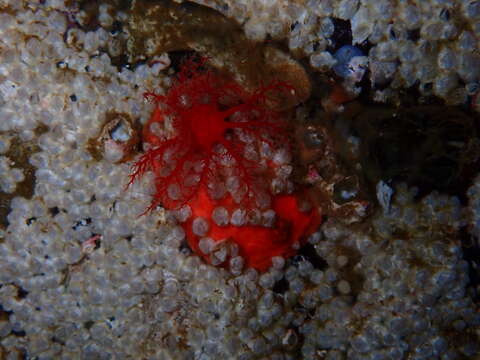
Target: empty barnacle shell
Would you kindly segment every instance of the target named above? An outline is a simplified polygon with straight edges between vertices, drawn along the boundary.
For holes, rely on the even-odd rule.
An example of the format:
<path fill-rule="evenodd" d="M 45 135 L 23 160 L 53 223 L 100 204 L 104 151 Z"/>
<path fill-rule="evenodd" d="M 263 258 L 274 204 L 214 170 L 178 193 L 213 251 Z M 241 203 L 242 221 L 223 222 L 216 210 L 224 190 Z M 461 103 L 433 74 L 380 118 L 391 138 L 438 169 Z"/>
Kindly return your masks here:
<path fill-rule="evenodd" d="M 88 140 L 86 149 L 92 156 L 95 160 L 99 161 L 105 159 L 111 162 L 118 163 L 128 161 L 134 155 L 134 151 L 140 140 L 140 124 L 133 120 L 129 114 L 110 111 L 105 114 L 105 119 L 98 135 Z"/>

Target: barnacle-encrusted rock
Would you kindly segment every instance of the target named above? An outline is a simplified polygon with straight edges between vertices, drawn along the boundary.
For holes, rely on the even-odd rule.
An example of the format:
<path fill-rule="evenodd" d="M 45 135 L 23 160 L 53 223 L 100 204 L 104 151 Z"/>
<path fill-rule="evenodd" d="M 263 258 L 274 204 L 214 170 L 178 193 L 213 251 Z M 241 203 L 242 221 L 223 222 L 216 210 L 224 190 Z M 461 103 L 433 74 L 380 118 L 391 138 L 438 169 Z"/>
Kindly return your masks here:
<path fill-rule="evenodd" d="M 398 102 L 401 88 L 414 86 L 426 97 L 435 95 L 452 105 L 469 102 L 469 89 L 480 80 L 480 56 L 476 50 L 478 42 L 478 3 L 474 1 L 428 1 L 416 0 L 407 2 L 395 0 L 375 1 L 341 0 L 282 0 L 270 1 L 248 0 L 192 0 L 197 3 L 213 8 L 244 26 L 246 36 L 251 39 L 273 38 L 287 40 L 290 52 L 297 58 L 307 58 L 316 71 L 325 72 L 335 66 L 330 57 L 341 46 L 354 44 L 363 48 L 368 59 L 369 69 L 372 74 L 370 98 L 379 102 Z M 421 96 L 418 101 L 425 101 Z"/>
<path fill-rule="evenodd" d="M 478 175 L 472 186 L 469 173 L 455 192 L 471 186 L 467 196 L 424 191 L 369 175 L 367 181 L 362 180 L 364 149 L 387 138 L 400 149 L 403 145 L 388 129 L 406 135 L 392 115 L 354 117 L 365 110 L 357 101 L 346 105 L 340 115 L 319 112 L 325 84 L 315 84 L 314 101 L 298 110 L 306 115 L 297 117 L 304 143 L 292 157 L 296 161 L 308 159 L 296 176 L 310 180 L 314 189 L 323 184 L 340 210 L 361 199 L 367 182 L 381 200 L 373 215 L 354 224 L 346 224 L 331 211 L 325 226 L 308 239 L 309 243 L 292 258 L 273 257 L 271 269 L 262 274 L 246 268 L 241 256 L 228 259 L 230 271 L 205 264 L 187 245 L 185 230 L 175 222 L 192 215 L 185 207 L 172 212 L 161 208 L 140 217 L 154 193 L 152 173 L 124 192 L 130 165 L 111 163 L 115 156 L 94 159 L 87 149 L 89 139 L 99 135 L 106 114 L 113 111 L 147 123 L 153 108 L 141 99 L 144 92 L 154 89 L 162 96 L 170 88 L 179 57 L 172 52 L 129 67 L 121 52 L 130 1 L 27 1 L 3 0 L 0 5 L 0 163 L 0 177 L 14 198 L 8 199 L 8 220 L 0 231 L 0 358 L 15 359 L 244 359 L 477 359 L 479 335 L 477 224 Z M 477 1 L 448 1 L 215 0 L 197 0 L 209 4 L 245 25 L 247 37 L 286 39 L 297 56 L 315 57 L 321 79 L 332 77 L 330 52 L 351 41 L 348 24 L 362 8 L 371 8 L 367 43 L 359 44 L 373 61 L 377 100 L 397 99 L 406 107 L 429 99 L 428 94 L 447 94 L 445 99 L 463 99 L 478 92 L 476 75 L 478 6 Z M 472 122 L 447 110 L 453 121 L 445 121 L 441 115 L 431 127 L 428 119 L 412 113 L 414 136 L 449 140 L 443 145 L 475 173 L 479 168 L 467 161 L 474 152 L 466 151 Z M 215 246 L 205 237 L 200 248 L 217 263 L 238 251 L 228 239 Z M 208 226 L 246 221 L 242 211 L 232 213 L 218 207 Z M 376 125 L 383 120 L 390 126 L 356 130 L 349 118 L 362 122 L 368 118 Z M 199 219 L 194 226 L 197 234 L 205 234 L 205 222 Z M 273 219 L 269 211 L 259 219 L 269 225 Z M 23 194 L 20 178 L 30 178 Z M 285 161 L 285 152 L 275 155 L 277 163 Z M 32 131 L 41 124 L 46 125 L 42 134 Z M 281 167 L 281 174 L 289 174 L 290 167 Z M 377 51 L 369 46 L 386 42 Z M 449 182 L 438 176 L 440 186 Z M 373 99 L 360 94 L 359 101 Z"/>

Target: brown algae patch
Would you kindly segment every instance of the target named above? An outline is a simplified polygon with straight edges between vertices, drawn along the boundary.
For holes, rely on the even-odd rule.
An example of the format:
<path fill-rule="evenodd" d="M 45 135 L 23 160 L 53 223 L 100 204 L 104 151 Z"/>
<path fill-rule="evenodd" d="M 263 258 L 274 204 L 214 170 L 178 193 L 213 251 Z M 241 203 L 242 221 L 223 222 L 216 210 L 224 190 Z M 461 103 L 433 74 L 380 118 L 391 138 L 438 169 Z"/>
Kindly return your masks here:
<path fill-rule="evenodd" d="M 304 101 L 310 96 L 311 88 L 310 80 L 304 68 L 287 54 L 270 44 L 263 42 L 256 42 L 247 38 L 239 25 L 218 12 L 207 7 L 185 2 L 180 4 L 170 1 L 146 1 L 142 0 L 133 2 L 127 28 L 129 35 L 127 49 L 131 63 L 148 59 L 153 60 L 165 52 L 188 51 L 195 51 L 208 58 L 211 65 L 228 73 L 244 86 L 249 89 L 255 89 L 263 85 L 278 81 L 288 83 L 296 89 L 295 99 L 291 106 Z"/>
<path fill-rule="evenodd" d="M 10 203 L 13 198 L 19 196 L 23 197 L 27 199 L 31 199 L 34 193 L 36 179 L 35 174 L 36 168 L 29 162 L 29 158 L 35 153 L 40 151 L 40 149 L 36 142 L 37 137 L 48 131 L 48 126 L 41 124 L 34 130 L 36 137 L 29 141 L 22 141 L 16 134 L 12 139 L 8 151 L 3 155 L 11 160 L 11 166 L 22 170 L 24 175 L 24 180 L 16 184 L 16 190 L 12 193 L 7 193 L 0 190 L 0 229 L 6 229 L 9 225 L 7 217 L 11 210 Z"/>

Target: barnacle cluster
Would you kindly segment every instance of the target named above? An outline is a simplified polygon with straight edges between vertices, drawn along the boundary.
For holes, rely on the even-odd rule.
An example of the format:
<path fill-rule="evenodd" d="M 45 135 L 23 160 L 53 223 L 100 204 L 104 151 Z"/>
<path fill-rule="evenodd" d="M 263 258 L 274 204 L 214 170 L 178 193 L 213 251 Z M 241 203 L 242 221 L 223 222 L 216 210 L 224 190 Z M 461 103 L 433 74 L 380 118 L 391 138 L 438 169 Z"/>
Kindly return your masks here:
<path fill-rule="evenodd" d="M 449 104 L 467 103 L 478 90 L 480 56 L 477 51 L 479 35 L 478 31 L 480 12 L 478 2 L 468 0 L 456 1 L 448 0 L 444 1 L 352 0 L 261 1 L 251 0 L 193 0 L 197 3 L 214 8 L 245 26 L 245 35 L 254 39 L 269 37 L 287 39 L 290 51 L 298 57 L 308 59 L 312 66 L 323 73 L 337 64 L 332 54 L 343 45 L 361 46 L 368 58 L 369 82 L 372 89 L 370 96 L 374 101 L 399 103 L 403 88 L 417 88 L 423 97 L 437 96 Z"/>

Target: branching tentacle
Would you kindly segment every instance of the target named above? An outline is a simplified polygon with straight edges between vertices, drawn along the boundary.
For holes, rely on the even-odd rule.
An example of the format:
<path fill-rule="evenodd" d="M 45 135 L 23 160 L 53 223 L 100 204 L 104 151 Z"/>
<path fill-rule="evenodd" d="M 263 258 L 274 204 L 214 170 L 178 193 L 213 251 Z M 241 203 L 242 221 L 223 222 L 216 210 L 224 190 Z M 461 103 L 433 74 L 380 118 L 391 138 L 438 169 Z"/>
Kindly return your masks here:
<path fill-rule="evenodd" d="M 164 152 L 170 147 L 174 145 L 177 141 L 174 139 L 167 140 L 160 146 L 150 149 L 137 160 L 133 166 L 133 170 L 129 177 L 129 181 L 124 189 L 128 189 L 133 183 L 141 178 L 146 172 L 151 170 L 155 170 L 156 165 L 155 165 L 159 157 L 163 156 Z"/>
<path fill-rule="evenodd" d="M 263 86 L 252 92 L 245 91 L 236 81 L 217 76 L 213 71 L 204 70 L 207 59 L 203 58 L 197 61 L 191 58 L 182 68 L 168 93 L 164 96 L 149 92 L 144 94 L 145 99 L 157 105 L 145 131 L 147 141 L 155 147 L 146 151 L 134 165 L 126 188 L 149 171 L 153 171 L 155 175 L 155 194 L 146 213 L 159 205 L 169 209 L 178 208 L 187 203 L 195 196 L 200 186 L 208 188 L 224 181 L 228 174 L 234 174 L 240 182 L 240 193 L 236 194 L 245 207 L 252 205 L 246 203 L 265 194 L 269 186 L 268 173 L 265 172 L 265 161 L 261 157 L 260 149 L 263 143 L 274 149 L 283 144 L 286 137 L 285 122 L 281 120 L 281 113 L 275 110 L 286 93 L 295 90 L 287 84 L 278 82 Z M 165 135 L 155 133 L 152 124 L 162 124 Z M 219 144 L 224 147 L 224 152 L 220 153 L 214 149 Z M 201 120 L 209 123 L 198 125 Z M 250 156 L 250 145 L 254 156 Z M 234 135 L 229 136 L 230 129 Z M 199 161 L 203 164 L 198 168 Z"/>

